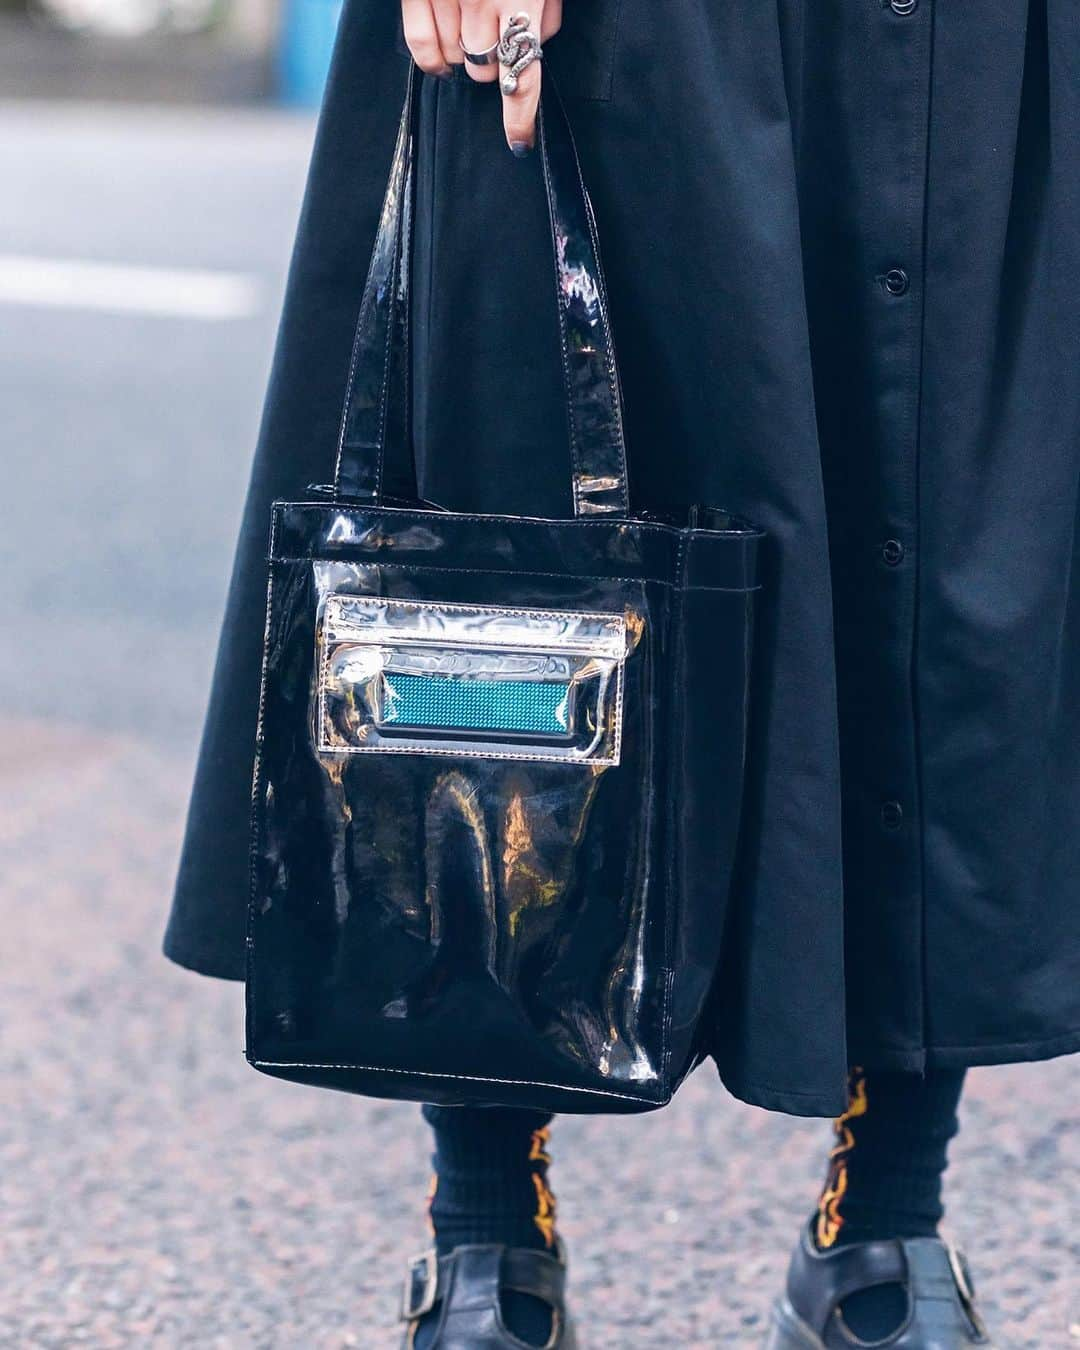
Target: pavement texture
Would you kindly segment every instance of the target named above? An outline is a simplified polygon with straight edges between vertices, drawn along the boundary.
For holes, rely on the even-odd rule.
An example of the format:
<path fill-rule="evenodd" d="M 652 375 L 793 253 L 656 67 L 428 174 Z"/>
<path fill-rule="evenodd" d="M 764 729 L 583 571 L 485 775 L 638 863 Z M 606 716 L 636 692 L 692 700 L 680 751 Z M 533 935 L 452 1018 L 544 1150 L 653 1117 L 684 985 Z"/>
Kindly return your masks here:
<path fill-rule="evenodd" d="M 0 513 L 0 883 L 0 1347 L 199 1347 L 205 1350 L 388 1350 L 397 1345 L 396 1302 L 404 1257 L 422 1246 L 428 1144 L 416 1108 L 293 1087 L 258 1076 L 243 1063 L 241 990 L 173 968 L 159 953 L 218 618 L 311 128 L 290 118 L 37 109 L 0 108 L 0 251 L 247 270 L 261 278 L 263 303 L 255 316 L 224 324 L 0 306 L 0 397 L 9 492 Z M 830 1136 L 827 1123 L 787 1119 L 732 1102 L 706 1067 L 664 1112 L 635 1119 L 562 1118 L 554 1127 L 552 1176 L 571 1253 L 573 1298 L 589 1348 L 757 1347 L 798 1226 L 814 1199 Z M 1075 1060 L 973 1071 L 948 1181 L 949 1230 L 969 1251 L 987 1315 L 1013 1350 L 1080 1350 L 1080 1098 Z"/>

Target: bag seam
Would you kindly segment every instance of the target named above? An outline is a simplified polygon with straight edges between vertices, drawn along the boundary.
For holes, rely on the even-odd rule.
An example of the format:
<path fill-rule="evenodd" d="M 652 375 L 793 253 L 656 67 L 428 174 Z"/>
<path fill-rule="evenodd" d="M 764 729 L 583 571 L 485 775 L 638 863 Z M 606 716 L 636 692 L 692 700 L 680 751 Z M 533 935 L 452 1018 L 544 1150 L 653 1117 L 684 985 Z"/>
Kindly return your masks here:
<path fill-rule="evenodd" d="M 537 571 L 533 570 L 526 572 L 516 569 L 455 568 L 428 564 L 390 563 L 372 559 L 358 560 L 346 558 L 323 558 L 310 555 L 269 557 L 265 560 L 271 564 L 294 565 L 313 563 L 346 565 L 399 571 L 472 576 L 508 576 L 583 581 L 652 585 L 673 589 L 677 583 L 660 578 Z M 694 586 L 684 587 L 686 591 L 699 591 L 735 594 L 749 594 L 763 589 L 760 583 L 751 587 L 722 587 Z M 377 597 L 388 599 L 408 599 L 405 597 Z"/>
<path fill-rule="evenodd" d="M 251 1064 L 261 1067 L 294 1068 L 329 1070 L 356 1070 L 378 1074 L 390 1074 L 408 1077 L 435 1078 L 456 1081 L 495 1083 L 517 1086 L 538 1087 L 592 1096 L 605 1096 L 629 1101 L 653 1103 L 663 1105 L 670 1101 L 670 1094 L 657 1098 L 638 1096 L 631 1093 L 596 1087 L 582 1087 L 539 1080 L 464 1074 L 454 1074 L 414 1069 L 403 1069 L 352 1062 L 326 1063 L 303 1061 L 282 1061 L 251 1058 Z"/>

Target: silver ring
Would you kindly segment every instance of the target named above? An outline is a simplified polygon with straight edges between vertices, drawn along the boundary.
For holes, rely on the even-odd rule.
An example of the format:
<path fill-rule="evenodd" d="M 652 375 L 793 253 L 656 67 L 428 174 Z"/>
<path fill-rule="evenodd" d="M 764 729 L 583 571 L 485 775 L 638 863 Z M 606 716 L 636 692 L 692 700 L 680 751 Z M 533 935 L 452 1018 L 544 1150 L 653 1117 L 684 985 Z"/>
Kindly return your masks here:
<path fill-rule="evenodd" d="M 498 63 L 499 59 L 498 55 L 499 41 L 494 42 L 491 47 L 482 52 L 474 53 L 467 50 L 459 37 L 459 47 L 462 52 L 467 63 L 478 66 L 486 66 Z"/>
<path fill-rule="evenodd" d="M 520 74 L 534 62 L 541 59 L 543 54 L 539 38 L 532 30 L 532 20 L 527 12 L 522 11 L 509 18 L 497 46 L 498 61 L 504 68 L 505 72 L 500 81 L 503 94 L 512 95 L 518 90 Z"/>

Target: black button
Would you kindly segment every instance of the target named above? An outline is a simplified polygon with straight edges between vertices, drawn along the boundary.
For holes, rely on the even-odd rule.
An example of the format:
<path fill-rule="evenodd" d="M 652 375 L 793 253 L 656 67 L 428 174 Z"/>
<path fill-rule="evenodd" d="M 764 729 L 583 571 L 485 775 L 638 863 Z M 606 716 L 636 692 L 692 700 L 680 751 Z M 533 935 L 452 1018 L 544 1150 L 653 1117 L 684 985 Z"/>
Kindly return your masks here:
<path fill-rule="evenodd" d="M 884 275 L 884 284 L 887 291 L 894 296 L 900 296 L 906 293 L 909 287 L 909 276 L 902 268 L 892 268 Z"/>
<path fill-rule="evenodd" d="M 919 0 L 889 0 L 892 11 L 899 16 L 906 17 L 914 13 L 918 6 Z"/>
<path fill-rule="evenodd" d="M 904 560 L 905 550 L 903 543 L 896 539 L 889 539 L 884 542 L 881 550 L 883 559 L 889 566 L 894 567 Z"/>
<path fill-rule="evenodd" d="M 903 822 L 904 813 L 901 804 L 897 801 L 886 801 L 881 808 L 881 818 L 883 826 L 887 829 L 892 830 L 899 829 Z"/>

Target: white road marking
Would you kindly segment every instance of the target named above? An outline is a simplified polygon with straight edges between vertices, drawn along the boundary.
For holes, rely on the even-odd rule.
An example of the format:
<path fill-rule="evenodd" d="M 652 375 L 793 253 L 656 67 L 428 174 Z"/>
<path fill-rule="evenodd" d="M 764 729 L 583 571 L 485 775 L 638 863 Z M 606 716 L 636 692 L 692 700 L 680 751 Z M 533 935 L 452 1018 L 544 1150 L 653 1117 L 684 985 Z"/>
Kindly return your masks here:
<path fill-rule="evenodd" d="M 218 321 L 247 318 L 259 310 L 263 290 L 255 277 L 243 273 L 189 269 L 174 269 L 0 253 L 0 304 L 99 311 Z"/>

